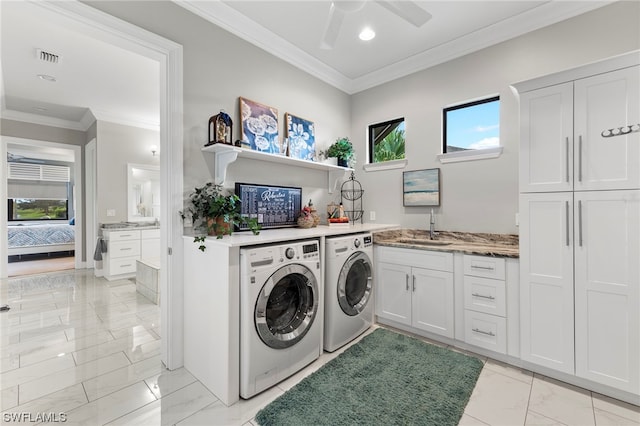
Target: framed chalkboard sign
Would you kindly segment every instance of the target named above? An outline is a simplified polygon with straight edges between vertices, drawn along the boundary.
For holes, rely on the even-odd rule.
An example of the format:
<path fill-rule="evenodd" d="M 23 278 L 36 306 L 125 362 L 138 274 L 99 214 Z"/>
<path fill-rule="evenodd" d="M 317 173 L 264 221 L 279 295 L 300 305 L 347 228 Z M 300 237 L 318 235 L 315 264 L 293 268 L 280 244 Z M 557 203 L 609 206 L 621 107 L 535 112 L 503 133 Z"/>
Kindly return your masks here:
<path fill-rule="evenodd" d="M 235 183 L 235 194 L 241 199 L 241 215 L 248 218 L 256 218 L 260 226 L 264 229 L 286 227 L 292 227 L 297 225 L 297 218 L 301 210 L 302 188 L 294 187 L 273 186 L 242 183 Z M 237 230 L 245 230 L 249 229 L 247 225 L 241 225 Z"/>

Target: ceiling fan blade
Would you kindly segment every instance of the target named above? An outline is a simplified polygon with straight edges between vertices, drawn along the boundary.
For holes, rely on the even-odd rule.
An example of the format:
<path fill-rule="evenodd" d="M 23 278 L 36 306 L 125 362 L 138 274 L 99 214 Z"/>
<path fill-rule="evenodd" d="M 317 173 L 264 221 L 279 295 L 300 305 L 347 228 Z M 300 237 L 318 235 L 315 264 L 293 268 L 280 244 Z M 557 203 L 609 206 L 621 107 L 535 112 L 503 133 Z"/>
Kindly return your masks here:
<path fill-rule="evenodd" d="M 383 7 L 417 27 L 420 27 L 431 19 L 432 15 L 419 6 L 414 1 L 386 0 L 377 0 L 376 2 Z"/>
<path fill-rule="evenodd" d="M 333 49 L 341 28 L 344 17 L 344 11 L 336 7 L 334 3 L 332 2 L 330 7 L 329 14 L 326 26 L 323 35 L 320 47 L 328 50 Z"/>

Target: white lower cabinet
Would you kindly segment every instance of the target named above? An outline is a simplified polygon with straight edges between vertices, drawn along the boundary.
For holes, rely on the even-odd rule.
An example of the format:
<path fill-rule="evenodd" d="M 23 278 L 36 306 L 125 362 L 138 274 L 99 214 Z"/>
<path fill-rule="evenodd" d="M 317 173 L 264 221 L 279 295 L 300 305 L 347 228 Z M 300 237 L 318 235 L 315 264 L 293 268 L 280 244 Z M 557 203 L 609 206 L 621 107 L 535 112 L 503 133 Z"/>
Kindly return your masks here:
<path fill-rule="evenodd" d="M 583 192 L 522 194 L 520 198 L 521 314 L 522 360 L 563 372 L 640 396 L 640 271 L 640 190 L 622 190 L 618 191 L 587 191 Z"/>
<path fill-rule="evenodd" d="M 104 277 L 108 280 L 112 280 L 133 277 L 136 273 L 137 259 L 155 258 L 159 257 L 159 229 L 148 229 L 146 230 L 103 230 L 103 236 L 107 242 L 107 251 L 103 256 L 103 270 Z"/>
<path fill-rule="evenodd" d="M 451 338 L 454 338 L 454 304 L 453 259 L 452 253 L 405 249 L 390 247 L 376 246 L 375 256 L 377 260 L 376 283 L 376 312 L 379 318 L 386 319 L 421 330 Z"/>
<path fill-rule="evenodd" d="M 505 273 L 506 267 L 504 258 L 495 258 L 479 256 L 465 255 L 463 259 L 464 267 L 464 306 L 465 310 L 464 321 L 464 339 L 466 343 L 504 354 L 507 354 L 507 324 L 506 317 L 507 311 Z"/>

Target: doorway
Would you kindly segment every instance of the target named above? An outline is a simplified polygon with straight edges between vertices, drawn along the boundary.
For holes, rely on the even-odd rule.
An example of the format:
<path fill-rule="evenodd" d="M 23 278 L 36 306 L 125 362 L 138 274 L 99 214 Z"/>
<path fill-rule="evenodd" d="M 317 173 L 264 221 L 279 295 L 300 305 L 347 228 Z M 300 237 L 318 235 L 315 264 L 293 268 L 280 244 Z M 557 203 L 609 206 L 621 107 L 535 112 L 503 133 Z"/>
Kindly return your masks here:
<path fill-rule="evenodd" d="M 160 260 L 163 273 L 160 280 L 161 292 L 166 303 L 161 304 L 162 338 L 162 360 L 169 369 L 174 369 L 183 365 L 183 311 L 182 224 L 177 212 L 182 209 L 183 189 L 183 179 L 182 76 L 182 46 L 169 40 L 109 15 L 80 2 L 38 2 L 34 4 L 47 10 L 58 16 L 62 16 L 72 21 L 73 25 L 101 40 L 142 55 L 157 61 L 160 69 L 160 151 L 166 155 L 160 155 L 161 183 L 161 216 L 165 219 L 161 231 L 161 243 L 162 251 Z M 7 210 L 3 201 L 0 211 L 0 238 L 7 238 Z M 7 251 L 4 243 L 0 248 L 0 277 L 7 277 Z M 6 174 L 4 166 L 0 178 L 4 189 L 0 195 L 6 199 Z M 6 159 L 6 147 L 3 143 L 0 154 Z"/>

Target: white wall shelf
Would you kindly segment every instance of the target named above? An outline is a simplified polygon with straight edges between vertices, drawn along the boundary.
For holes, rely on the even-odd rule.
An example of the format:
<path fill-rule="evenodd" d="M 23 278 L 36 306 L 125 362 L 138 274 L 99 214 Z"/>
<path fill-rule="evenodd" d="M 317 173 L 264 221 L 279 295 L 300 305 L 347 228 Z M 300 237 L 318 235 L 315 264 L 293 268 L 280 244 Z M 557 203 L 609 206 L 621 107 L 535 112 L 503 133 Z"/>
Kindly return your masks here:
<path fill-rule="evenodd" d="M 328 174 L 328 190 L 331 194 L 335 189 L 339 180 L 345 177 L 345 174 L 354 170 L 351 168 L 347 168 L 325 163 L 316 162 L 289 157 L 281 155 L 267 153 L 246 149 L 219 143 L 203 147 L 202 151 L 210 172 L 215 184 L 222 185 L 226 178 L 227 167 L 239 158 L 244 158 L 256 160 L 265 161 L 286 165 L 326 171 Z"/>

